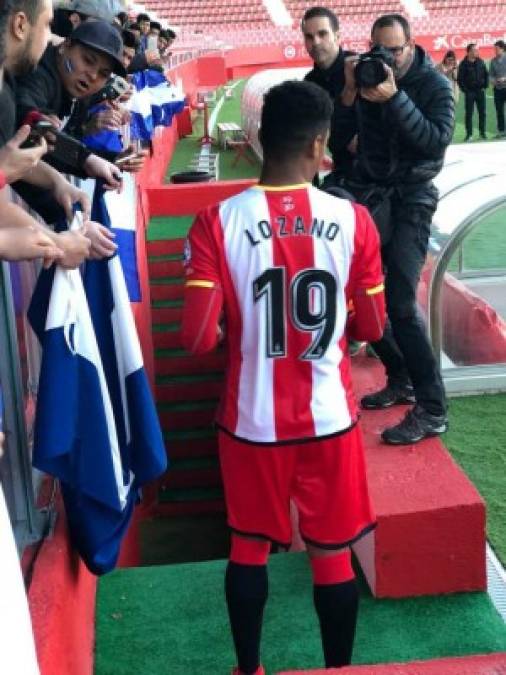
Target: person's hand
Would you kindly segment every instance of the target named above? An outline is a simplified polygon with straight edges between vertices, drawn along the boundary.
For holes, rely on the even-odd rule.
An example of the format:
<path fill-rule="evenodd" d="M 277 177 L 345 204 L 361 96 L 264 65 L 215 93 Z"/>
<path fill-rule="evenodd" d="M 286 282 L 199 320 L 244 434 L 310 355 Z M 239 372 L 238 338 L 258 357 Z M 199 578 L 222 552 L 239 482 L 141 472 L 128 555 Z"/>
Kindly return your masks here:
<path fill-rule="evenodd" d="M 95 113 L 86 125 L 86 134 L 93 134 L 105 130 L 115 131 L 121 127 L 122 123 L 122 116 L 119 110 L 112 108 L 108 108 L 108 109 Z"/>
<path fill-rule="evenodd" d="M 357 93 L 357 88 L 355 78 L 355 68 L 359 59 L 359 55 L 353 55 L 346 58 L 344 64 L 344 70 L 345 84 L 342 92 L 341 93 L 341 103 L 346 106 L 351 106 L 355 100 Z"/>
<path fill-rule="evenodd" d="M 88 256 L 92 259 L 97 259 L 108 258 L 115 254 L 117 246 L 114 242 L 115 235 L 110 229 L 94 221 L 89 221 L 84 224 L 84 229 L 86 236 L 91 241 L 90 255 Z"/>
<path fill-rule="evenodd" d="M 10 227 L 0 229 L 0 258 L 8 261 L 32 260 L 42 258 L 43 262 L 45 268 L 49 268 L 54 262 L 62 259 L 63 255 L 63 251 L 40 229 L 33 226 L 27 227 Z"/>
<path fill-rule="evenodd" d="M 56 237 L 58 247 L 63 251 L 63 256 L 60 261 L 61 266 L 66 269 L 75 269 L 89 256 L 91 248 L 91 243 L 82 230 L 60 232 Z"/>
<path fill-rule="evenodd" d="M 383 63 L 386 73 L 387 71 L 387 79 L 375 87 L 371 88 L 361 88 L 360 93 L 361 97 L 373 103 L 384 103 L 394 96 L 398 91 L 393 71 L 390 67 Z"/>
<path fill-rule="evenodd" d="M 149 66 L 156 65 L 162 65 L 162 63 L 159 52 L 154 50 L 147 50 L 144 52 L 147 63 Z"/>
<path fill-rule="evenodd" d="M 86 173 L 91 177 L 96 178 L 100 178 L 104 180 L 104 188 L 107 190 L 116 190 L 121 191 L 122 183 L 121 175 L 117 167 L 113 164 L 96 155 L 92 154 L 86 160 L 84 166 Z"/>
<path fill-rule="evenodd" d="M 83 220 L 88 220 L 91 213 L 91 202 L 89 196 L 83 191 L 78 188 L 62 177 L 59 177 L 55 184 L 53 191 L 53 196 L 55 200 L 64 210 L 68 223 L 72 222 L 74 215 L 73 207 L 75 203 L 80 205 L 83 213 Z"/>
<path fill-rule="evenodd" d="M 118 167 L 123 171 L 131 173 L 137 173 L 143 168 L 145 161 L 149 153 L 147 149 L 141 149 L 124 161 L 122 161 L 122 156 L 129 157 L 135 148 L 132 144 L 127 150 L 120 154 L 116 161 Z"/>
<path fill-rule="evenodd" d="M 31 148 L 22 149 L 20 146 L 28 139 L 31 129 L 30 125 L 23 125 L 11 139 L 9 142 L 0 149 L 0 168 L 4 173 L 9 184 L 22 178 L 34 168 L 40 160 L 48 151 L 47 143 L 42 137 L 38 144 Z"/>

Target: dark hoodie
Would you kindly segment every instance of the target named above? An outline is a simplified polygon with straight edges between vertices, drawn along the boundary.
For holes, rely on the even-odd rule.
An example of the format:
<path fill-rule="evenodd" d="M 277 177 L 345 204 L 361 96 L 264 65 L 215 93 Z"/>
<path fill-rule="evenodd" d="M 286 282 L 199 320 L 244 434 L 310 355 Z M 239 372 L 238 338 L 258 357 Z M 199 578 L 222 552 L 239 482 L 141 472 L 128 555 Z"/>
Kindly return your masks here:
<path fill-rule="evenodd" d="M 416 46 L 413 62 L 406 74 L 397 81 L 398 92 L 384 104 L 371 103 L 357 96 L 354 106 L 346 107 L 336 103 L 333 122 L 334 153 L 339 153 L 358 132 L 358 151 L 352 174 L 353 180 L 363 184 L 394 185 L 410 193 L 422 192 L 425 187 L 433 194 L 434 190 L 430 182 L 440 171 L 443 165 L 445 151 L 452 139 L 455 115 L 452 91 L 448 80 L 435 69 L 430 59 L 420 47 Z"/>

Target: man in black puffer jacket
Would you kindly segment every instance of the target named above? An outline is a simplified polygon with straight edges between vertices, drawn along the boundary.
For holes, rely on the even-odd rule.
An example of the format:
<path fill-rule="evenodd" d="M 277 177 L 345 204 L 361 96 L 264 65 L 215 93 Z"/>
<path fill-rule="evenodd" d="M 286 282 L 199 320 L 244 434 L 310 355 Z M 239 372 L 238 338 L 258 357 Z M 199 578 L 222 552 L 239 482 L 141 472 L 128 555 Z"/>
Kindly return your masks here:
<path fill-rule="evenodd" d="M 473 131 L 473 112 L 475 103 L 478 111 L 478 122 L 480 137 L 486 140 L 486 105 L 485 92 L 488 87 L 489 81 L 489 74 L 485 63 L 479 56 L 479 51 L 476 43 L 469 43 L 466 48 L 466 56 L 461 62 L 458 69 L 457 82 L 465 97 L 465 118 L 466 134 L 465 141 L 471 140 Z"/>
<path fill-rule="evenodd" d="M 382 243 L 382 255 L 386 276 L 386 296 L 389 321 L 383 338 L 373 346 L 386 368 L 387 384 L 381 391 L 365 396 L 361 403 L 364 409 L 383 409 L 399 403 L 416 403 L 399 424 L 385 430 L 382 435 L 384 442 L 392 444 L 409 444 L 447 430 L 447 406 L 441 374 L 416 303 L 416 290 L 427 252 L 432 216 L 437 206 L 438 194 L 432 180 L 442 169 L 446 149 L 452 138 L 454 123 L 454 100 L 449 82 L 437 72 L 423 50 L 414 44 L 408 23 L 402 15 L 390 14 L 376 19 L 371 32 L 373 45 L 381 46 L 391 53 L 392 68 L 384 64 L 385 80 L 374 87 L 358 88 L 355 79 L 356 58 L 349 60 L 345 66 L 346 84 L 341 97 L 341 104 L 335 106 L 333 135 L 344 149 L 357 136 L 357 155 L 350 177 L 343 186 L 369 207 L 380 232 Z"/>

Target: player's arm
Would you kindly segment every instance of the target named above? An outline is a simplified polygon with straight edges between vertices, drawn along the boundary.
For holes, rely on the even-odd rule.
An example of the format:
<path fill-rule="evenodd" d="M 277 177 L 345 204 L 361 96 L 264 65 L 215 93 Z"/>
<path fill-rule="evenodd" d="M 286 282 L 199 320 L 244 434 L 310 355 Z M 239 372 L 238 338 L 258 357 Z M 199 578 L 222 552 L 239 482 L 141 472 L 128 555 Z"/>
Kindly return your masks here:
<path fill-rule="evenodd" d="M 199 215 L 190 230 L 187 247 L 188 251 L 185 261 L 186 273 L 186 278 L 181 338 L 183 348 L 193 354 L 202 354 L 214 349 L 220 336 L 219 321 L 223 305 L 223 295 L 217 267 L 217 258 L 214 244 L 210 230 L 206 225 L 206 221 L 204 215 Z"/>
<path fill-rule="evenodd" d="M 382 337 L 386 320 L 383 278 L 381 262 L 379 236 L 375 225 L 369 213 L 365 207 L 354 204 L 356 215 L 356 224 L 355 254 L 350 273 L 348 307 L 349 311 L 347 327 L 347 334 L 349 338 L 360 341 L 374 342 Z"/>

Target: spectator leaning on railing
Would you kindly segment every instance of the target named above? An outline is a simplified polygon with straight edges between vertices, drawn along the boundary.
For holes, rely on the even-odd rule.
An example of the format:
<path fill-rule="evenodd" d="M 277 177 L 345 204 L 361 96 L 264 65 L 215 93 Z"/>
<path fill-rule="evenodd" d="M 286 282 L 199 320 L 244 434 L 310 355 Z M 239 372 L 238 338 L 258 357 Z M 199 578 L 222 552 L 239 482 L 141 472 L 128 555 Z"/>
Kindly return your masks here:
<path fill-rule="evenodd" d="M 0 184 L 2 188 L 22 177 L 30 182 L 31 187 L 39 186 L 48 190 L 52 200 L 57 202 L 70 217 L 73 203 L 80 202 L 85 213 L 89 216 L 90 204 L 87 196 L 69 183 L 56 171 L 39 159 L 48 151 L 44 139 L 35 147 L 24 150 L 20 147 L 30 134 L 30 127 L 24 126 L 16 133 L 16 111 L 11 84 L 13 74 L 27 71 L 35 66 L 49 39 L 49 27 L 52 15 L 51 0 L 12 0 L 4 17 L 1 36 L 3 57 L 2 78 L 3 85 L 0 94 Z M 89 254 L 90 242 L 81 232 L 67 232 L 57 234 L 46 228 L 20 207 L 12 203 L 7 190 L 0 189 L 0 226 L 17 229 L 16 237 L 12 237 L 12 232 L 2 232 L 0 249 L 5 257 L 16 257 L 29 258 L 42 257 L 50 264 L 57 256 L 64 267 L 76 267 Z"/>
<path fill-rule="evenodd" d="M 123 46 L 118 30 L 106 22 L 90 20 L 81 24 L 63 44 L 57 47 L 53 45 L 48 46 L 38 66 L 31 72 L 17 79 L 16 98 L 18 119 L 21 123 L 31 111 L 41 112 L 57 126 L 71 113 L 78 100 L 88 98 L 103 88 L 113 72 L 125 77 L 125 70 L 122 62 Z M 83 178 L 90 177 L 101 178 L 108 189 L 118 189 L 121 185 L 120 170 L 113 164 L 92 153 L 83 146 L 79 163 L 82 169 L 48 158 L 59 170 Z M 44 207 L 48 195 L 34 194 L 25 186 L 17 186 L 18 190 L 29 204 L 41 213 L 46 220 L 54 220 Z M 74 120 L 74 114 L 71 119 L 78 125 L 84 120 Z M 67 126 L 67 130 L 72 136 L 72 128 Z"/>

